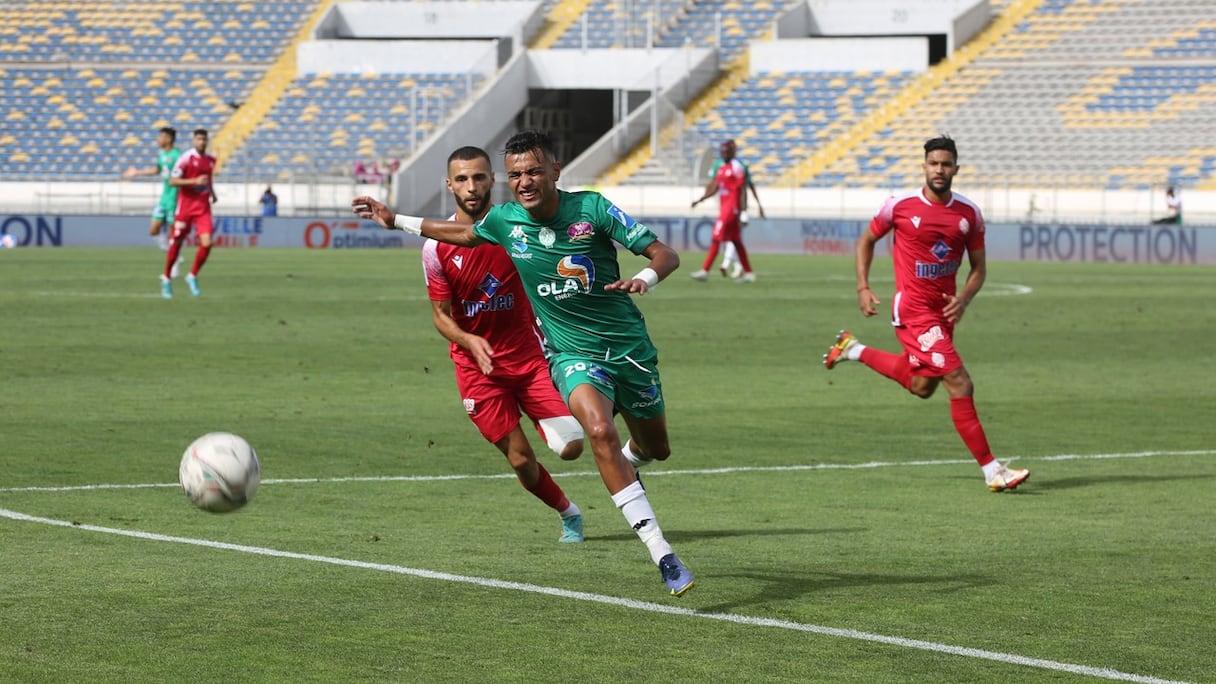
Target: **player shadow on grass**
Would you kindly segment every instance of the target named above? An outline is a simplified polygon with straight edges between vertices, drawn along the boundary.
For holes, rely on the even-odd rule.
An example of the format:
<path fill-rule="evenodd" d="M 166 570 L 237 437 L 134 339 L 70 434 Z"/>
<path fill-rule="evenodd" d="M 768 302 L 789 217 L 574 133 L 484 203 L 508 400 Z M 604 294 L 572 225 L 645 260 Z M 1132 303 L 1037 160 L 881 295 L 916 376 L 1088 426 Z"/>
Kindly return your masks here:
<path fill-rule="evenodd" d="M 698 610 L 705 612 L 728 613 L 735 610 L 801 599 L 824 592 L 845 590 L 858 587 L 886 587 L 914 585 L 918 594 L 924 595 L 932 592 L 931 585 L 940 585 L 936 592 L 951 594 L 964 589 L 993 586 L 996 578 L 974 574 L 936 575 L 907 575 L 864 573 L 848 573 L 808 570 L 799 574 L 756 571 L 715 574 L 701 573 L 706 582 L 722 578 L 732 578 L 748 580 L 764 586 L 751 596 L 703 607 Z"/>
<path fill-rule="evenodd" d="M 675 530 L 665 529 L 664 534 L 670 540 L 675 540 L 680 542 L 697 540 L 716 539 L 734 537 L 749 537 L 798 535 L 803 536 L 810 535 L 847 534 L 869 532 L 871 528 L 857 527 L 844 528 L 782 528 L 715 530 Z M 588 534 L 588 540 L 601 541 L 636 541 L 636 534 L 619 534 L 597 535 Z"/>
<path fill-rule="evenodd" d="M 1066 478 L 1045 478 L 1038 481 L 1032 480 L 1025 485 L 1012 492 L 1005 493 L 1011 495 L 1019 495 L 1040 494 L 1052 491 L 1084 487 L 1089 488 L 1106 484 L 1113 484 L 1142 485 L 1148 483 L 1179 481 L 1192 481 L 1196 479 L 1211 479 L 1214 475 L 1199 475 L 1189 474 L 1167 475 L 1127 474 L 1115 475 L 1089 475 Z"/>

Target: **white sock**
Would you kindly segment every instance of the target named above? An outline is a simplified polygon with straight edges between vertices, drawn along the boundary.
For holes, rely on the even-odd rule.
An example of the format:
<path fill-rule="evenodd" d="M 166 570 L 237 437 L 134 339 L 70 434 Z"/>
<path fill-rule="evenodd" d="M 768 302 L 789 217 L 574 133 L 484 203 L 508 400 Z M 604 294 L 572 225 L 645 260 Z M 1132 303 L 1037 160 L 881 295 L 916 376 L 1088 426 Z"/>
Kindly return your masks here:
<path fill-rule="evenodd" d="M 986 481 L 990 481 L 1000 470 L 1002 467 L 1000 463 L 995 459 L 982 466 L 982 468 Z"/>
<path fill-rule="evenodd" d="M 640 482 L 635 481 L 624 489 L 611 495 L 613 502 L 620 509 L 626 520 L 649 550 L 653 562 L 657 565 L 661 558 L 673 552 L 671 546 L 666 542 L 645 492 Z"/>
<path fill-rule="evenodd" d="M 848 349 L 845 357 L 852 361 L 859 361 L 862 351 L 867 347 L 859 342 Z"/>
<path fill-rule="evenodd" d="M 559 512 L 560 517 L 564 519 L 572 517 L 577 515 L 581 515 L 581 511 L 577 505 L 571 502 L 569 507 Z"/>
<path fill-rule="evenodd" d="M 622 449 L 622 453 L 631 464 L 637 469 L 653 462 L 653 460 L 640 455 L 631 448 L 632 441 L 628 439 Z"/>
<path fill-rule="evenodd" d="M 729 268 L 738 258 L 737 250 L 733 242 L 726 242 L 723 247 L 723 257 L 722 268 Z"/>

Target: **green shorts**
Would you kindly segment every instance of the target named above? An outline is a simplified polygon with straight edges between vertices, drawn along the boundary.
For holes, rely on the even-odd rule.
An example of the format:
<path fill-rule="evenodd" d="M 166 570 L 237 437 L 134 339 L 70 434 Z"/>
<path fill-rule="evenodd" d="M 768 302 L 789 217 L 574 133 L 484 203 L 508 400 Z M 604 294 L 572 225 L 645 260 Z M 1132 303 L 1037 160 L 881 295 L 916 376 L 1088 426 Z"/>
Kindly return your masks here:
<path fill-rule="evenodd" d="M 603 394 L 612 400 L 617 410 L 638 418 L 647 419 L 659 417 L 666 413 L 661 387 L 661 381 L 657 367 L 657 356 L 644 359 L 606 361 L 572 353 L 559 353 L 550 357 L 549 362 L 551 376 L 562 397 L 568 404 L 570 393 L 579 385 L 590 384 Z"/>
<path fill-rule="evenodd" d="M 165 223 L 172 223 L 175 217 L 176 207 L 176 197 L 170 199 L 162 198 L 154 209 L 152 216 L 152 220 L 161 221 Z"/>

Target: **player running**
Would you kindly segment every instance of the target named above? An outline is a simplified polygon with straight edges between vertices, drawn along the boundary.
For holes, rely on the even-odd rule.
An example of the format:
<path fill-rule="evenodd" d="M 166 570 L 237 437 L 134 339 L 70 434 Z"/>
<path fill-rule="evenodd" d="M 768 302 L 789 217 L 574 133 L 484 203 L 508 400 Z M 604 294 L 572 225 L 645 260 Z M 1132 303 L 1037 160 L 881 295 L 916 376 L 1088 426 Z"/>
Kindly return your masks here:
<path fill-rule="evenodd" d="M 182 153 L 175 145 L 177 131 L 171 127 L 163 127 L 158 131 L 157 144 L 159 149 L 155 165 L 150 167 L 142 168 L 130 167 L 124 171 L 123 178 L 139 176 L 159 175 L 162 179 L 162 188 L 151 218 L 149 234 L 164 251 L 169 247 L 168 231 L 165 226 L 175 216 L 178 193 L 178 188 L 169 184 L 172 170 Z M 176 271 L 176 261 L 172 270 Z M 173 278 L 177 275 L 174 271 Z"/>
<path fill-rule="evenodd" d="M 533 130 L 513 135 L 505 145 L 505 162 L 510 187 L 517 201 L 495 206 L 475 226 L 396 214 L 371 197 L 357 197 L 351 202 L 356 215 L 388 226 L 448 243 L 471 246 L 488 242 L 504 246 L 515 264 L 543 331 L 553 380 L 589 439 L 599 472 L 616 506 L 646 546 L 670 593 L 679 597 L 693 587 L 694 579 L 665 539 L 634 466 L 668 458 L 670 452 L 662 387 L 657 368 L 657 351 L 649 337 L 642 315 L 628 294 L 645 294 L 679 266 L 679 256 L 648 229 L 596 192 L 565 192 L 556 188 L 560 170 L 549 137 Z M 633 278 L 621 279 L 615 242 L 651 261 Z M 620 412 L 632 435 L 623 445 L 614 421 L 614 411 Z"/>
<path fill-rule="evenodd" d="M 893 354 L 863 345 L 850 332 L 842 330 L 822 361 L 829 370 L 844 360 L 859 361 L 920 397 L 929 398 L 941 383 L 949 392 L 951 415 L 955 428 L 982 469 L 991 492 L 1014 489 L 1029 478 L 1030 470 L 1009 468 L 994 459 L 973 403 L 973 383 L 953 344 L 953 330 L 986 279 L 985 224 L 978 206 L 950 189 L 958 169 L 956 143 L 949 137 L 941 136 L 925 142 L 924 188 L 887 201 L 856 242 L 855 262 L 859 308 L 866 317 L 876 315 L 879 301 L 869 286 L 869 275 L 876 242 L 894 231 L 893 256 L 896 291 L 892 300 L 892 323 L 905 352 Z M 970 267 L 962 292 L 957 292 L 956 275 L 966 251 Z"/>
<path fill-rule="evenodd" d="M 428 240 L 423 247 L 422 261 L 436 329 L 451 342 L 450 354 L 455 366 L 457 386 L 467 413 L 486 440 L 497 446 L 510 463 L 523 487 L 561 515 L 562 543 L 583 542 L 583 520 L 579 507 L 571 502 L 536 457 L 520 423 L 521 413 L 530 416 L 552 450 L 568 461 L 577 458 L 583 451 L 583 432 L 551 382 L 533 312 L 513 262 L 502 247 L 495 245 L 464 247 Z M 469 225 L 482 219 L 489 210 L 494 178 L 489 155 L 478 147 L 462 147 L 449 156 L 446 183 L 458 206 L 452 220 Z"/>
<path fill-rule="evenodd" d="M 193 148 L 182 155 L 173 168 L 169 181 L 170 185 L 180 189 L 173 233 L 164 271 L 161 276 L 161 295 L 167 299 L 173 296 L 171 284 L 172 268 L 177 259 L 184 241 L 193 228 L 198 231 L 198 247 L 192 268 L 185 279 L 193 296 L 200 296 L 201 292 L 197 280 L 197 275 L 209 256 L 212 244 L 213 223 L 211 205 L 217 199 L 214 189 L 213 180 L 216 158 L 207 153 L 208 133 L 204 128 L 193 131 Z"/>
<path fill-rule="evenodd" d="M 747 192 L 749 188 L 755 198 L 760 216 L 764 218 L 764 212 L 751 179 L 748 167 L 736 157 L 736 143 L 732 140 L 727 140 L 720 145 L 720 158 L 710 171 L 710 179 L 706 186 L 704 195 L 691 203 L 694 208 L 701 202 L 715 195 L 719 196 L 719 215 L 714 225 L 711 245 L 701 269 L 691 274 L 692 278 L 704 281 L 721 247 L 725 245 L 723 262 L 720 270 L 724 276 L 731 270 L 733 276 L 740 282 L 753 282 L 755 278 L 742 239 L 742 228 L 747 222 Z M 732 272 L 737 258 L 739 272 Z"/>

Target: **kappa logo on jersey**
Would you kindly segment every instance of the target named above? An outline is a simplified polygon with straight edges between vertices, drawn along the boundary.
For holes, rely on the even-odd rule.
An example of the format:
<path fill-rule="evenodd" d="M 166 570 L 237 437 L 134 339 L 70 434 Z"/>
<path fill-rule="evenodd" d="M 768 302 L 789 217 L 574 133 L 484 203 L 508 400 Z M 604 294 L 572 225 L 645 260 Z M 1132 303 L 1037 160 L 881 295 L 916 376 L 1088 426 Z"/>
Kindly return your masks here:
<path fill-rule="evenodd" d="M 567 237 L 572 241 L 578 241 L 591 238 L 594 234 L 594 227 L 589 222 L 577 222 L 567 227 Z"/>
<path fill-rule="evenodd" d="M 934 326 L 916 338 L 922 351 L 928 351 L 938 342 L 946 338 L 944 334 L 939 326 Z"/>
<path fill-rule="evenodd" d="M 911 223 L 913 224 L 914 228 L 918 229 L 921 221 L 921 216 L 912 216 L 911 219 Z"/>
<path fill-rule="evenodd" d="M 943 240 L 938 240 L 929 251 L 940 261 L 945 259 L 950 254 L 950 248 Z"/>
<path fill-rule="evenodd" d="M 525 236 L 523 227 L 516 225 L 509 234 L 509 237 L 514 240 L 521 240 L 525 239 Z"/>
<path fill-rule="evenodd" d="M 536 292 L 543 297 L 552 296 L 559 301 L 574 295 L 590 293 L 595 280 L 595 265 L 591 258 L 584 254 L 564 256 L 557 264 L 556 269 L 558 279 L 548 282 L 542 282 L 537 285 Z"/>
<path fill-rule="evenodd" d="M 615 205 L 610 205 L 607 213 L 618 221 L 627 229 L 632 228 L 637 222 L 631 217 L 618 207 Z"/>

